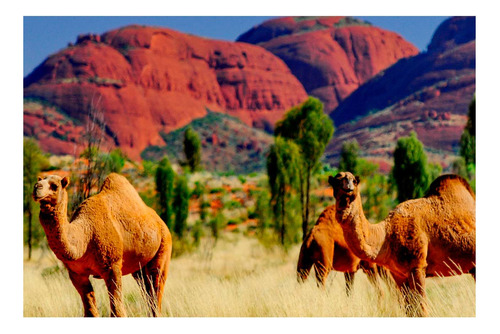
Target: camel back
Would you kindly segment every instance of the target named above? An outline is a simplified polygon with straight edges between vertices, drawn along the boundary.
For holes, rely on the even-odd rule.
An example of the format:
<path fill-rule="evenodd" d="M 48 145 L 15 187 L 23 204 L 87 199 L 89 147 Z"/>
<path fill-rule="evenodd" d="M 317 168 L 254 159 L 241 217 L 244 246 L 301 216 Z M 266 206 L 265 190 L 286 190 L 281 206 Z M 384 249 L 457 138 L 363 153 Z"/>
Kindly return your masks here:
<path fill-rule="evenodd" d="M 115 173 L 111 173 L 104 181 L 99 193 L 85 200 L 75 212 L 74 216 L 82 211 L 86 211 L 90 208 L 103 201 L 104 200 L 107 206 L 109 206 L 114 213 L 126 212 L 130 215 L 136 215 L 143 211 L 147 206 L 143 201 L 135 189 L 125 177 Z"/>
<path fill-rule="evenodd" d="M 475 200 L 475 195 L 472 189 L 468 183 L 465 179 L 457 175 L 453 174 L 448 174 L 437 177 L 430 185 L 425 197 L 436 196 L 441 196 L 446 193 L 450 191 L 454 191 L 457 187 L 461 187 L 465 189 Z"/>
<path fill-rule="evenodd" d="M 100 191 L 101 192 L 115 191 L 123 188 L 124 187 L 128 188 L 127 190 L 131 190 L 130 188 L 133 188 L 135 192 L 135 189 L 125 177 L 115 173 L 112 173 L 107 176 L 102 185 Z"/>

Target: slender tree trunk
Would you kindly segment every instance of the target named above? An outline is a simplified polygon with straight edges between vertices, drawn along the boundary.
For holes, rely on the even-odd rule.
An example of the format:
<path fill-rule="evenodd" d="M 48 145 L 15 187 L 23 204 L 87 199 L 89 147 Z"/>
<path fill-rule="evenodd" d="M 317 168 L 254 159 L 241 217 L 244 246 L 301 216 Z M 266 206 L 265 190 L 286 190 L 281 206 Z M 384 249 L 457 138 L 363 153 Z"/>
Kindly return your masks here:
<path fill-rule="evenodd" d="M 308 227 L 309 216 L 310 196 L 310 186 L 311 168 L 308 168 L 307 172 L 306 185 L 306 195 L 305 214 L 305 219 L 303 222 L 303 239 L 305 239 L 307 233 Z"/>
<path fill-rule="evenodd" d="M 307 232 L 308 225 L 306 215 L 305 193 L 304 188 L 304 180 L 300 173 L 299 172 L 300 192 L 301 211 L 302 217 L 302 224 L 303 236 L 303 240 L 305 240 L 308 230 Z"/>
<path fill-rule="evenodd" d="M 28 256 L 28 260 L 31 260 L 32 254 L 32 213 L 31 200 L 28 204 L 27 208 L 28 220 L 28 247 L 29 251 Z"/>
<path fill-rule="evenodd" d="M 281 203 L 282 201 L 281 210 L 281 221 L 282 219 L 281 228 L 281 242 L 284 247 L 285 243 L 285 234 L 286 230 L 285 223 L 285 196 L 284 185 L 281 191 Z"/>

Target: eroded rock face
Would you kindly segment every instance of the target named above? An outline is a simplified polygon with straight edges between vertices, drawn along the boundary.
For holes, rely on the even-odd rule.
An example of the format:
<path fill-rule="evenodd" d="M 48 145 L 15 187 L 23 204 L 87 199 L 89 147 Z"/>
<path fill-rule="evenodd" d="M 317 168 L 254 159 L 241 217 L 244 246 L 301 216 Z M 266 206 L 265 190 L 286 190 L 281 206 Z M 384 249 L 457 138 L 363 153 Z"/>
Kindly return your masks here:
<path fill-rule="evenodd" d="M 381 163 L 388 170 L 392 161 L 392 155 L 398 138 L 409 135 L 411 131 L 415 131 L 419 140 L 423 142 L 431 161 L 438 162 L 446 169 L 457 157 L 460 138 L 466 123 L 468 108 L 475 92 L 475 17 L 453 17 L 442 23 L 435 33 L 427 52 L 401 61 L 384 71 L 384 74 L 376 77 L 360 87 L 339 105 L 332 115 L 337 128 L 334 137 L 327 150 L 327 155 L 331 161 L 337 161 L 343 141 L 356 139 L 362 148 L 366 157 Z"/>
<path fill-rule="evenodd" d="M 165 145 L 159 132 L 168 132 L 206 115 L 208 109 L 236 116 L 248 125 L 264 128 L 272 128 L 274 124 L 289 108 L 302 102 L 307 98 L 307 93 L 282 60 L 260 47 L 247 44 L 212 40 L 181 33 L 169 29 L 137 26 L 128 26 L 101 35 L 80 35 L 76 43 L 51 56 L 25 79 L 24 96 L 32 101 L 42 101 L 75 122 L 76 126 L 85 122 L 91 108 L 103 110 L 106 127 L 106 141 L 111 145 L 118 146 L 133 159 L 140 159 L 140 152 L 150 145 Z M 42 148 L 54 149 L 45 145 L 47 135 L 39 126 Z M 32 129 L 31 117 L 25 117 L 25 123 Z"/>
<path fill-rule="evenodd" d="M 398 34 L 375 27 L 364 21 L 348 17 L 287 17 L 267 21 L 253 28 L 239 37 L 239 41 L 260 45 L 279 57 L 283 59 L 303 85 L 309 94 L 319 98 L 324 103 L 326 112 L 331 113 L 338 105 L 342 101 L 361 85 L 378 73 L 401 59 L 418 54 L 418 49 L 413 45 L 405 40 Z"/>

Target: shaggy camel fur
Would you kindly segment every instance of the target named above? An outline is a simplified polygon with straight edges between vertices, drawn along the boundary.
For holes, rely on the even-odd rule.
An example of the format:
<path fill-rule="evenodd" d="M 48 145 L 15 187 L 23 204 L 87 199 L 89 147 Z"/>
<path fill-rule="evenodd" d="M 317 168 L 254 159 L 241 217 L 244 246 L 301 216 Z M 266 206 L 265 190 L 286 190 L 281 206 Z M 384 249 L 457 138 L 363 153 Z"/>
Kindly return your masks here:
<path fill-rule="evenodd" d="M 297 267 L 297 278 L 300 283 L 306 280 L 313 265 L 314 266 L 317 282 L 319 286 L 324 287 L 328 275 L 331 270 L 339 271 L 344 273 L 346 285 L 346 292 L 349 296 L 353 285 L 355 272 L 360 268 L 364 271 L 371 283 L 376 287 L 379 294 L 383 293 L 378 278 L 381 269 L 376 265 L 366 261 L 362 261 L 350 251 L 345 241 L 342 229 L 335 217 L 336 209 L 334 204 L 326 208 L 320 215 L 315 225 L 306 237 L 301 247 Z"/>
<path fill-rule="evenodd" d="M 330 176 L 329 181 L 333 188 L 336 201 L 336 217 L 342 228 L 348 246 L 354 254 L 364 260 L 384 266 L 391 272 L 398 287 L 404 293 L 407 315 L 427 316 L 428 312 L 426 301 L 425 284 L 425 277 L 455 275 L 463 273 L 471 273 L 475 280 L 475 195 L 466 181 L 461 177 L 454 175 L 444 175 L 437 178 L 431 185 L 425 197 L 404 202 L 391 211 L 386 219 L 377 224 L 370 224 L 364 215 L 360 196 L 359 179 L 348 172 L 341 172 L 334 177 Z"/>
<path fill-rule="evenodd" d="M 57 257 L 63 262 L 69 273 L 69 277 L 83 300 L 84 316 L 99 316 L 93 288 L 89 279 L 90 275 L 105 280 L 110 300 L 111 316 L 126 316 L 122 298 L 122 276 L 132 273 L 137 282 L 144 287 L 150 300 L 153 315 L 158 316 L 161 309 L 161 301 L 168 270 L 172 248 L 172 240 L 169 230 L 154 210 L 146 206 L 133 187 L 126 178 L 117 174 L 110 174 L 103 183 L 100 193 L 87 199 L 77 209 L 69 223 L 67 215 L 68 194 L 66 190 L 70 179 L 53 175 L 43 179 L 39 178 L 34 187 L 33 199 L 40 202 L 40 222 L 45 231 L 49 245 Z"/>

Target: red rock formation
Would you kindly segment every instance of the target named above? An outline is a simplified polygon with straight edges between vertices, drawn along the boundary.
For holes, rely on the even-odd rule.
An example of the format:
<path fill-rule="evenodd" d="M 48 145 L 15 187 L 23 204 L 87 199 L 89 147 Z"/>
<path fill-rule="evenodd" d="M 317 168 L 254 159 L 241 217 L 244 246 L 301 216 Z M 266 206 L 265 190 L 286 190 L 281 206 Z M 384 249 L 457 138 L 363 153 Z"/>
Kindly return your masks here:
<path fill-rule="evenodd" d="M 379 161 L 384 160 L 390 165 L 393 160 L 392 155 L 398 138 L 409 135 L 411 131 L 415 131 L 419 139 L 427 149 L 427 154 L 432 162 L 440 162 L 446 169 L 457 157 L 460 138 L 466 123 L 469 105 L 475 93 L 475 17 L 453 17 L 443 22 L 436 31 L 427 52 L 397 63 L 384 71 L 383 75 L 379 75 L 360 87 L 341 103 L 334 112 L 333 118 L 337 127 L 332 141 L 327 149 L 327 156 L 335 164 L 338 159 L 343 141 L 356 139 L 363 151 L 364 157 Z"/>
<path fill-rule="evenodd" d="M 42 100 L 56 107 L 68 117 L 80 122 L 85 120 L 92 106 L 96 106 L 104 112 L 108 142 L 112 142 L 121 148 L 133 159 L 139 159 L 140 152 L 148 146 L 164 144 L 159 132 L 167 132 L 185 125 L 207 113 L 206 109 L 227 113 L 237 117 L 249 125 L 272 128 L 276 120 L 280 119 L 286 110 L 306 99 L 307 95 L 303 87 L 281 60 L 262 48 L 246 44 L 211 40 L 185 34 L 162 28 L 128 26 L 101 35 L 82 35 L 78 37 L 77 43 L 51 56 L 25 79 L 24 97 Z M 41 148 L 48 149 L 47 145 L 41 139 Z M 25 123 L 31 121 L 25 116 Z"/>
<path fill-rule="evenodd" d="M 399 35 L 373 26 L 366 22 L 348 17 L 286 17 L 267 21 L 240 36 L 238 40 L 262 46 L 276 55 L 283 59 L 303 85 L 309 94 L 318 97 L 325 105 L 325 111 L 332 112 L 340 102 L 361 85 L 376 74 L 403 58 L 418 54 L 418 49 Z"/>

